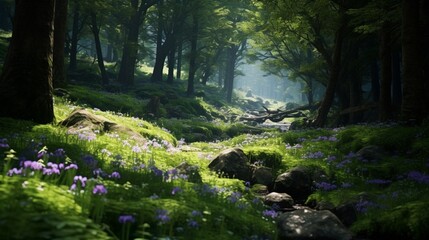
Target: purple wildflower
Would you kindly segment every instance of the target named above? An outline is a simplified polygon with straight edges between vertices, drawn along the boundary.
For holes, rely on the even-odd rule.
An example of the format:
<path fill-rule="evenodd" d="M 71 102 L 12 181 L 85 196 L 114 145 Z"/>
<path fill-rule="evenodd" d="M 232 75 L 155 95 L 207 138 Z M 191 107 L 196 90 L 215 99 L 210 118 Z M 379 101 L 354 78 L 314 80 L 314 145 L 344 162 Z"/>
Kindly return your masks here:
<path fill-rule="evenodd" d="M 78 169 L 78 165 L 74 164 L 71 164 L 67 166 L 63 169 L 68 170 L 73 169 L 77 170 Z"/>
<path fill-rule="evenodd" d="M 155 215 L 156 220 L 158 220 L 160 225 L 168 223 L 171 219 L 168 215 L 168 211 L 163 209 L 159 209 L 157 210 L 156 211 L 156 217 Z"/>
<path fill-rule="evenodd" d="M 77 187 L 76 183 L 73 183 L 70 187 L 71 192 L 72 191 L 75 191 Z"/>
<path fill-rule="evenodd" d="M 304 157 L 304 158 L 315 159 L 322 158 L 324 157 L 324 153 L 320 151 L 312 153 L 310 153 L 306 154 Z"/>
<path fill-rule="evenodd" d="M 201 217 L 202 215 L 202 213 L 201 212 L 197 210 L 193 210 L 191 213 L 191 216 L 194 217 Z"/>
<path fill-rule="evenodd" d="M 348 183 L 343 183 L 341 186 L 341 188 L 348 188 L 352 187 L 352 184 Z"/>
<path fill-rule="evenodd" d="M 179 187 L 174 187 L 171 193 L 173 195 L 175 195 L 181 192 L 183 190 Z"/>
<path fill-rule="evenodd" d="M 429 175 L 427 175 L 418 171 L 410 171 L 407 176 L 408 178 L 409 179 L 414 181 L 418 183 L 429 184 Z"/>
<path fill-rule="evenodd" d="M 382 185 L 390 184 L 392 182 L 391 180 L 377 179 L 369 179 L 371 180 L 367 180 L 367 183 L 371 184 Z"/>
<path fill-rule="evenodd" d="M 16 168 L 12 168 L 14 169 L 10 169 L 7 174 L 7 176 L 19 175 L 22 174 L 22 168 L 18 169 Z"/>
<path fill-rule="evenodd" d="M 278 215 L 278 213 L 274 210 L 264 210 L 262 213 L 263 216 L 266 217 L 272 217 L 270 218 L 275 219 Z"/>
<path fill-rule="evenodd" d="M 231 203 L 235 203 L 238 202 L 242 195 L 240 192 L 233 192 L 228 198 L 228 199 Z"/>
<path fill-rule="evenodd" d="M 319 189 L 321 189 L 323 191 L 331 191 L 337 189 L 337 186 L 334 184 L 333 184 L 326 182 L 322 182 L 318 183 L 315 183 L 315 186 Z"/>
<path fill-rule="evenodd" d="M 119 223 L 125 224 L 126 223 L 134 223 L 135 221 L 135 220 L 134 216 L 130 215 L 120 215 L 118 219 Z"/>
<path fill-rule="evenodd" d="M 93 189 L 93 194 L 96 195 L 103 195 L 107 194 L 107 190 L 104 185 L 98 184 L 100 185 L 96 185 Z"/>
<path fill-rule="evenodd" d="M 192 228 L 196 229 L 200 227 L 199 226 L 198 222 L 192 219 L 187 219 L 188 226 L 191 228 Z"/>
<path fill-rule="evenodd" d="M 64 158 L 66 154 L 65 150 L 61 148 L 60 148 L 56 150 L 55 150 L 53 154 L 54 157 L 60 158 Z"/>
<path fill-rule="evenodd" d="M 120 179 L 121 177 L 121 176 L 119 172 L 113 172 L 110 176 L 110 178 L 116 179 Z"/>
<path fill-rule="evenodd" d="M 87 178 L 85 177 L 79 176 L 75 176 L 74 179 L 73 183 L 74 182 L 76 185 L 79 181 L 80 182 L 80 186 L 83 187 L 87 186 L 86 185 Z"/>
<path fill-rule="evenodd" d="M 367 212 L 369 208 L 374 207 L 376 204 L 370 201 L 366 200 L 362 200 L 357 203 L 356 203 L 355 207 L 356 211 L 361 213 L 365 213 Z"/>
<path fill-rule="evenodd" d="M 141 153 L 142 151 L 142 149 L 138 146 L 136 145 L 132 147 L 132 152 L 137 153 Z"/>
<path fill-rule="evenodd" d="M 4 139 L 0 139 L 0 148 L 9 148 L 9 146 L 7 142 L 7 139 L 3 138 Z"/>

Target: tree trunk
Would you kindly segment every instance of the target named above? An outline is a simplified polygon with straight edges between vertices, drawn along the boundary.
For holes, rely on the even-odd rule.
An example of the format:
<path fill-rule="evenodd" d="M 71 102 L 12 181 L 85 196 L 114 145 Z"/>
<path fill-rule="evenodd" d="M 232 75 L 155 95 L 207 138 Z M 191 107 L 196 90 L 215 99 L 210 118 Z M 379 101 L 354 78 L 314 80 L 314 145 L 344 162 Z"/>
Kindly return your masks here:
<path fill-rule="evenodd" d="M 194 81 L 195 75 L 197 68 L 196 64 L 197 52 L 197 46 L 198 36 L 199 28 L 198 30 L 199 24 L 197 15 L 194 11 L 193 16 L 193 23 L 191 41 L 191 50 L 190 54 L 189 71 L 188 81 L 187 94 L 188 96 L 192 96 L 194 93 Z"/>
<path fill-rule="evenodd" d="M 380 104 L 379 111 L 379 120 L 384 121 L 388 120 L 392 118 L 391 96 L 392 80 L 392 49 L 391 28 L 391 24 L 388 22 L 384 22 L 380 31 L 380 50 L 381 72 L 380 97 L 379 104 Z"/>
<path fill-rule="evenodd" d="M 176 77 L 179 81 L 181 79 L 182 63 L 183 46 L 183 41 L 180 37 L 179 43 L 178 41 L 177 64 Z"/>
<path fill-rule="evenodd" d="M 174 80 L 174 77 L 175 61 L 176 47 L 174 43 L 175 43 L 175 40 L 173 40 L 173 45 L 170 49 L 170 50 L 168 54 L 168 72 L 167 83 L 172 84 Z M 174 37 L 173 35 L 172 37 Z"/>
<path fill-rule="evenodd" d="M 374 102 L 378 102 L 380 98 L 380 84 L 379 79 L 380 81 L 379 73 L 379 69 L 378 64 L 376 60 L 375 59 L 371 65 L 370 73 L 371 77 L 371 93 L 372 99 Z"/>
<path fill-rule="evenodd" d="M 67 81 L 66 82 L 65 61 L 64 63 L 65 57 L 65 41 L 67 29 L 67 18 L 68 4 L 68 0 L 56 0 L 55 7 L 54 32 L 53 62 L 53 88 L 65 86 Z"/>
<path fill-rule="evenodd" d="M 102 81 L 102 85 L 108 85 L 109 83 L 109 79 L 106 71 L 105 68 L 102 51 L 101 44 L 99 36 L 100 29 L 98 26 L 97 21 L 97 17 L 95 12 L 91 12 L 91 29 L 93 33 L 94 37 L 95 46 L 96 50 L 97 60 L 101 76 Z"/>
<path fill-rule="evenodd" d="M 343 18 L 341 25 L 336 33 L 334 45 L 334 50 L 332 58 L 332 63 L 329 67 L 330 73 L 328 82 L 324 97 L 318 110 L 318 114 L 313 124 L 313 125 L 317 127 L 321 127 L 325 126 L 328 114 L 334 99 L 338 81 L 341 69 L 341 63 L 342 47 L 345 36 L 345 32 L 347 27 L 347 23 Z"/>
<path fill-rule="evenodd" d="M 74 72 L 72 71 L 76 71 L 77 67 L 77 53 L 79 29 L 79 7 L 77 2 L 75 0 L 75 5 L 73 11 L 73 20 L 71 38 L 70 46 L 70 50 L 69 71 Z"/>
<path fill-rule="evenodd" d="M 397 50 L 392 53 L 392 109 L 396 116 L 397 117 L 400 111 L 400 107 L 402 103 L 402 93 L 401 72 L 401 55 L 400 50 Z"/>
<path fill-rule="evenodd" d="M 421 122 L 425 116 L 426 102 L 426 98 L 424 90 L 423 66 L 421 52 L 421 47 L 422 41 L 420 34 L 419 9 L 419 0 L 402 0 L 402 33 L 403 65 L 403 100 L 401 108 L 401 119 L 408 121 L 414 121 Z"/>
<path fill-rule="evenodd" d="M 232 103 L 233 87 L 234 83 L 235 71 L 236 60 L 237 56 L 238 46 L 235 45 L 231 46 L 227 49 L 227 59 L 225 76 L 225 80 L 224 87 L 226 91 L 226 99 L 228 103 Z"/>
<path fill-rule="evenodd" d="M 0 78 L 0 100 L 3 104 L 0 105 L 0 116 L 29 120 L 39 123 L 51 123 L 54 119 L 52 88 L 53 35 L 54 6 L 55 0 L 34 1 L 20 0 L 15 0 L 15 13 L 13 34 L 4 65 L 2 74 Z"/>
<path fill-rule="evenodd" d="M 122 58 L 119 71 L 118 78 L 118 82 L 124 85 L 130 86 L 134 84 L 134 80 L 135 66 L 137 58 L 138 48 L 138 42 L 140 22 L 141 17 L 140 13 L 138 9 L 138 0 L 133 0 L 134 11 L 131 16 L 128 26 L 128 33 L 127 38 L 124 44 Z"/>

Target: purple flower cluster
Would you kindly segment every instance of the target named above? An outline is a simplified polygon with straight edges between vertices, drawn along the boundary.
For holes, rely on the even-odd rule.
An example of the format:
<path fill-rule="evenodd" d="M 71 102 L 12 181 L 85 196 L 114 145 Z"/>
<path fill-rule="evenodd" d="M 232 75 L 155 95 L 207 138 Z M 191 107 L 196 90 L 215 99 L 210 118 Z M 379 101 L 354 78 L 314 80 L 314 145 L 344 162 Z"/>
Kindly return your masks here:
<path fill-rule="evenodd" d="M 239 201 L 242 196 L 243 195 L 239 192 L 234 192 L 227 198 L 230 203 L 235 203 Z"/>
<path fill-rule="evenodd" d="M 66 165 L 63 163 L 56 164 L 58 163 L 49 162 L 45 165 L 44 165 L 42 160 L 38 161 L 24 160 L 22 160 L 20 164 L 21 168 L 13 168 L 8 171 L 7 175 L 9 176 L 20 175 L 24 175 L 30 171 L 41 171 L 44 176 L 59 175 L 60 175 L 62 170 L 77 169 L 77 165 L 74 164 Z"/>
<path fill-rule="evenodd" d="M 177 195 L 177 194 L 182 192 L 182 189 L 181 188 L 176 186 L 176 187 L 173 188 L 171 192 L 172 195 Z"/>
<path fill-rule="evenodd" d="M 313 141 L 328 141 L 335 142 L 339 140 L 334 136 L 320 136 L 317 138 L 313 139 Z"/>
<path fill-rule="evenodd" d="M 107 190 L 104 185 L 100 184 L 96 185 L 95 185 L 93 189 L 93 194 L 96 195 L 103 195 L 107 194 Z"/>
<path fill-rule="evenodd" d="M 9 143 L 8 145 L 7 139 L 3 138 L 1 139 L 0 140 L 0 148 L 9 148 Z"/>
<path fill-rule="evenodd" d="M 274 219 L 278 216 L 278 212 L 274 210 L 264 210 L 262 213 L 263 216 L 265 217 L 269 217 L 273 219 Z"/>
<path fill-rule="evenodd" d="M 303 147 L 301 144 L 290 145 L 288 142 L 286 145 L 286 149 L 299 149 Z"/>
<path fill-rule="evenodd" d="M 391 180 L 377 179 L 369 179 L 371 180 L 367 180 L 367 183 L 371 184 L 380 185 L 386 185 L 391 183 L 392 182 Z"/>
<path fill-rule="evenodd" d="M 75 191 L 79 185 L 82 189 L 83 188 L 86 186 L 87 178 L 85 177 L 79 176 L 75 176 L 73 182 L 73 183 L 70 188 L 70 190 Z"/>
<path fill-rule="evenodd" d="M 324 153 L 320 151 L 316 151 L 318 152 L 310 153 L 306 154 L 304 157 L 304 158 L 311 159 L 317 159 L 322 158 L 324 157 Z"/>
<path fill-rule="evenodd" d="M 130 223 L 134 223 L 135 221 L 135 220 L 134 216 L 130 215 L 120 215 L 118 219 L 119 223 L 123 224 Z"/>
<path fill-rule="evenodd" d="M 416 182 L 424 184 L 429 184 L 429 175 L 427 175 L 421 172 L 417 171 L 410 171 L 407 176 L 408 178 L 409 179 Z"/>
<path fill-rule="evenodd" d="M 359 202 L 355 204 L 355 208 L 357 212 L 362 213 L 366 213 L 368 210 L 369 209 L 376 206 L 377 205 L 373 202 L 366 200 L 363 200 L 359 201 Z"/>
<path fill-rule="evenodd" d="M 161 225 L 168 223 L 171 219 L 168 214 L 168 211 L 163 209 L 157 209 L 155 213 L 156 214 L 155 219 L 159 221 L 157 222 Z"/>
<path fill-rule="evenodd" d="M 331 191 L 337 189 L 337 186 L 334 184 L 333 184 L 326 182 L 321 182 L 319 183 L 315 183 L 316 188 L 317 188 L 323 191 Z"/>

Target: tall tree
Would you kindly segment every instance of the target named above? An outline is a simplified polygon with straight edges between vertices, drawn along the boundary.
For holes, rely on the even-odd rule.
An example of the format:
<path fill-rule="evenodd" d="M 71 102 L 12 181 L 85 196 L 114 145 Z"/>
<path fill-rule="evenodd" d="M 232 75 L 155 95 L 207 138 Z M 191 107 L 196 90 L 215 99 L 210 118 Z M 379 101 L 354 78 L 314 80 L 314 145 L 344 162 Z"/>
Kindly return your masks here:
<path fill-rule="evenodd" d="M 54 10 L 55 0 L 27 1 L 29 0 L 15 0 L 15 15 L 12 39 L 8 51 L 0 80 L 0 101 L 7 104 L 1 104 L 0 109 L 0 116 L 29 120 L 39 123 L 48 123 L 54 120 L 52 88 L 53 31 Z"/>
<path fill-rule="evenodd" d="M 123 49 L 122 56 L 118 78 L 119 82 L 125 85 L 133 85 L 134 81 L 135 66 L 137 59 L 137 55 L 139 47 L 139 37 L 140 27 L 144 21 L 147 10 L 152 6 L 156 4 L 160 0 L 130 0 L 131 6 L 131 10 L 129 19 L 127 27 L 128 29 L 128 34 L 127 34 Z"/>
<path fill-rule="evenodd" d="M 109 79 L 105 68 L 104 61 L 101 44 L 100 37 L 100 27 L 98 24 L 97 19 L 97 15 L 94 11 L 90 11 L 90 17 L 91 19 L 90 24 L 90 28 L 94 36 L 95 47 L 96 47 L 97 60 L 99 68 L 101 74 L 102 84 L 105 85 L 109 84 Z"/>
<path fill-rule="evenodd" d="M 425 88 L 424 69 L 422 54 L 421 56 L 423 39 L 422 33 L 425 32 L 421 27 L 422 25 L 420 21 L 421 13 L 420 8 L 425 1 L 413 0 L 402 0 L 402 39 L 403 61 L 403 101 L 401 111 L 402 119 L 406 120 L 421 121 L 427 116 L 426 106 L 427 107 Z"/>
<path fill-rule="evenodd" d="M 65 44 L 67 28 L 67 24 L 68 0 L 56 0 L 55 5 L 54 31 L 54 37 L 53 60 L 53 87 L 60 87 L 66 85 L 65 57 Z"/>

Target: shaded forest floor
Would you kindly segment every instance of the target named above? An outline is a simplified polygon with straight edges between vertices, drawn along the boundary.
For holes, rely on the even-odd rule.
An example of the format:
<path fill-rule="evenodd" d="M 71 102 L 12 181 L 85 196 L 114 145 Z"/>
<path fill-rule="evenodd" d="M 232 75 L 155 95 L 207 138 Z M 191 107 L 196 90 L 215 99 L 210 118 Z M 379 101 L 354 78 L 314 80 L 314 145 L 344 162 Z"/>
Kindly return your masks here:
<path fill-rule="evenodd" d="M 215 90 L 207 90 L 198 97 L 188 98 L 181 95 L 180 85 L 168 87 L 156 85 L 141 86 L 125 93 L 112 92 L 77 84 L 71 84 L 65 97 L 55 97 L 55 111 L 57 123 L 63 120 L 75 109 L 84 107 L 90 112 L 126 127 L 140 134 L 144 140 L 134 138 L 124 133 L 97 131 L 71 131 L 57 124 L 41 125 L 9 119 L 0 119 L 0 146 L 2 175 L 0 179 L 0 239 L 95 239 L 148 239 L 278 239 L 278 231 L 275 222 L 279 212 L 263 204 L 263 198 L 258 192 L 260 186 L 247 184 L 241 180 L 225 178 L 209 170 L 208 163 L 224 149 L 240 147 L 253 163 L 271 167 L 275 176 L 295 167 L 306 167 L 313 175 L 313 192 L 305 202 L 310 208 L 333 209 L 349 204 L 354 209 L 349 227 L 356 237 L 371 239 L 422 239 L 428 234 L 429 212 L 429 125 L 409 127 L 392 124 L 357 125 L 332 129 L 313 129 L 282 132 L 274 129 L 264 129 L 230 120 L 244 112 L 240 109 L 222 102 Z M 161 99 L 158 115 L 148 114 L 146 106 L 154 95 Z M 178 170 L 184 161 L 189 171 L 182 172 Z M 251 105 L 259 100 L 248 101 Z"/>

